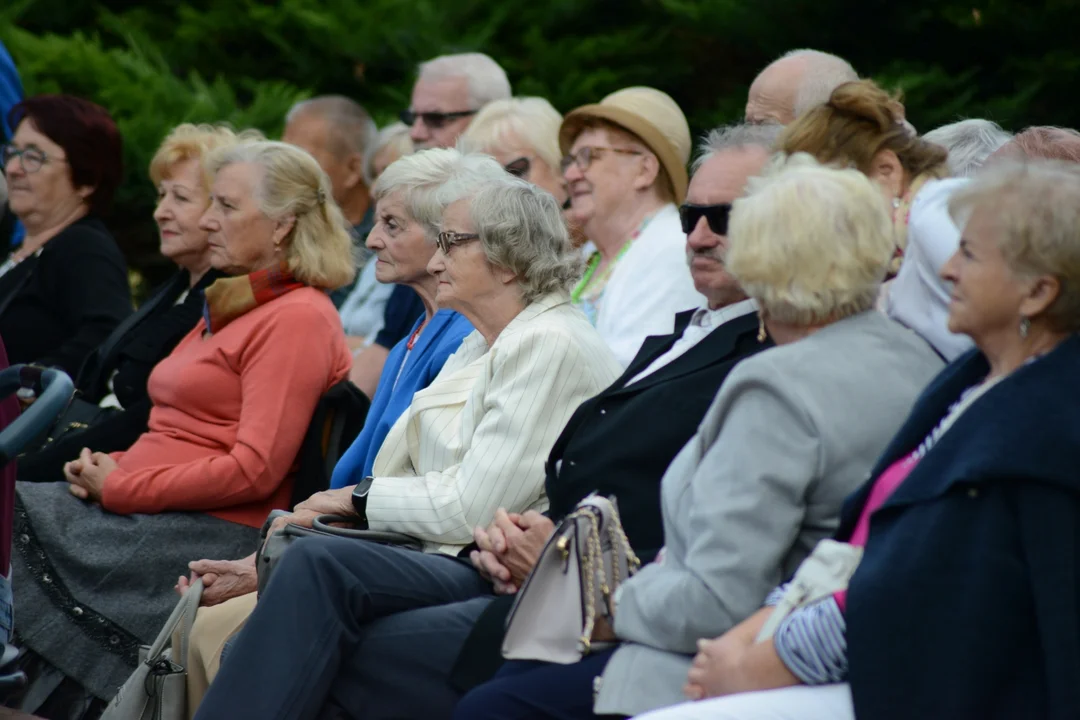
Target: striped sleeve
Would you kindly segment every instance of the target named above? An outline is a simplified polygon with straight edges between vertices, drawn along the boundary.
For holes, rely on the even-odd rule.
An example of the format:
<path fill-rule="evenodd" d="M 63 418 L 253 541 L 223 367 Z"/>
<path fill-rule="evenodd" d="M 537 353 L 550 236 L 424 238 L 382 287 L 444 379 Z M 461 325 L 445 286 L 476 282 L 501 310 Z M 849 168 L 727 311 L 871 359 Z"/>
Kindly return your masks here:
<path fill-rule="evenodd" d="M 820 602 L 797 609 L 781 622 L 773 638 L 775 649 L 781 660 L 793 674 L 808 685 L 816 685 L 841 682 L 846 679 L 848 668 L 846 640 L 846 624 L 843 614 L 834 598 L 828 597 Z"/>
<path fill-rule="evenodd" d="M 771 591 L 764 602 L 764 606 L 769 607 L 773 607 L 780 603 L 790 584 L 791 583 L 784 583 Z"/>

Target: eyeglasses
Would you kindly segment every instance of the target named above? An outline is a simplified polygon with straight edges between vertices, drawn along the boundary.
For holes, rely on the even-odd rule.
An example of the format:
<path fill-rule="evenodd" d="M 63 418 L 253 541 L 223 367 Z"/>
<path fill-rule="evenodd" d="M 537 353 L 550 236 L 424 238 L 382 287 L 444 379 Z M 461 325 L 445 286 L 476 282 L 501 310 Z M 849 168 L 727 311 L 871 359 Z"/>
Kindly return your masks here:
<path fill-rule="evenodd" d="M 472 110 L 449 112 L 416 112 L 410 109 L 402 111 L 399 116 L 402 122 L 411 128 L 415 123 L 417 119 L 421 119 L 428 128 L 435 129 L 440 129 L 450 122 L 458 119 L 475 115 L 478 111 Z"/>
<path fill-rule="evenodd" d="M 531 168 L 531 161 L 529 157 L 522 156 L 504 165 L 504 169 L 511 175 L 523 179 L 528 176 Z"/>
<path fill-rule="evenodd" d="M 451 247 L 457 246 L 469 241 L 479 240 L 480 236 L 475 233 L 461 233 L 445 231 L 439 233 L 437 237 L 437 246 L 444 254 L 448 254 Z"/>
<path fill-rule="evenodd" d="M 23 170 L 27 173 L 34 173 L 40 170 L 43 165 L 47 164 L 50 160 L 65 161 L 63 157 L 50 157 L 43 151 L 34 147 L 20 149 L 10 144 L 4 144 L 0 153 L 4 167 L 8 166 L 15 157 L 19 157 Z"/>
<path fill-rule="evenodd" d="M 688 236 L 698 224 L 701 217 L 705 218 L 711 231 L 718 235 L 727 235 L 729 218 L 732 205 L 728 203 L 709 205 L 699 205 L 686 203 L 679 207 L 679 212 L 683 230 Z"/>
<path fill-rule="evenodd" d="M 587 171 L 593 161 L 597 160 L 604 152 L 610 152 L 628 155 L 644 155 L 641 151 L 609 147 L 587 146 L 579 149 L 576 152 L 565 155 L 560 164 L 561 171 L 564 175 L 571 166 L 576 164 L 582 172 Z"/>

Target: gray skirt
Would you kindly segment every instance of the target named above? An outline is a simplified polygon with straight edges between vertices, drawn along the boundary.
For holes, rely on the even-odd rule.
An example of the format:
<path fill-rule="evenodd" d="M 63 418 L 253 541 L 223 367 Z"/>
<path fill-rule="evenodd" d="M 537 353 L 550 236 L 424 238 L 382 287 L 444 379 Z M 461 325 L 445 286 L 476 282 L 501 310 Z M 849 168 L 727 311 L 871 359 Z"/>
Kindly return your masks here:
<path fill-rule="evenodd" d="M 179 576 L 188 574 L 187 563 L 198 558 L 235 559 L 249 555 L 256 547 L 259 530 L 198 513 L 116 515 L 71 496 L 66 482 L 44 483 L 17 482 L 12 562 L 15 608 L 15 629 L 19 644 L 30 649 L 99 698 L 110 699 L 137 664 L 138 647 L 153 641 L 178 600 L 173 588 Z"/>

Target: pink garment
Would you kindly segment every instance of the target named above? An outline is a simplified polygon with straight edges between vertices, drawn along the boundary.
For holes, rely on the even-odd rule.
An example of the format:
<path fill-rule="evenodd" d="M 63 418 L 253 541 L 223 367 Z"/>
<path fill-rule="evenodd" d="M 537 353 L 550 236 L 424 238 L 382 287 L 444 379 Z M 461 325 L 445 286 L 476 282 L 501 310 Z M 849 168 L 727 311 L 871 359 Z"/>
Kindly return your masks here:
<path fill-rule="evenodd" d="M 852 534 L 847 542 L 853 546 L 864 547 L 868 539 L 870 518 L 873 513 L 882 506 L 885 502 L 907 477 L 917 464 L 918 459 L 914 453 L 895 462 L 880 475 L 871 490 Z M 846 610 L 846 590 L 835 593 L 834 597 L 842 612 Z"/>

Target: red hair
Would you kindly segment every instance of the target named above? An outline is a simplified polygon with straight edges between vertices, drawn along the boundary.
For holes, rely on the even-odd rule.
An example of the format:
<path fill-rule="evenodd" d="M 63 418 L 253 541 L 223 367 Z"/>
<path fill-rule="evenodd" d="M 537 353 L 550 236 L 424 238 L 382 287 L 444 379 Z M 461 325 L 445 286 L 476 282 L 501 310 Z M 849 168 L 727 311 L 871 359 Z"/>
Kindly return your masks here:
<path fill-rule="evenodd" d="M 121 136 L 114 120 L 104 108 L 92 102 L 74 96 L 57 94 L 35 96 L 24 100 L 14 106 L 9 115 L 9 122 L 13 130 L 24 120 L 31 120 L 35 128 L 62 148 L 66 154 L 72 183 L 76 187 L 93 187 L 87 201 L 91 213 L 104 214 L 109 211 L 116 191 L 121 181 L 123 168 Z"/>

